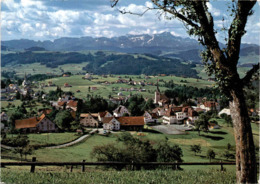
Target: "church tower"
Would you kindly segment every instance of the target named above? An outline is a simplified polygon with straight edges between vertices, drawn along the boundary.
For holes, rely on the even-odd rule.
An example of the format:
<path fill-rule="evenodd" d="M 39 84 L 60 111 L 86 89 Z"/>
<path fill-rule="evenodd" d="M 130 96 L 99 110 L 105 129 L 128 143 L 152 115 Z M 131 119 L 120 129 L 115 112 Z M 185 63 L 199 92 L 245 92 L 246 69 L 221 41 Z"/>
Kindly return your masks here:
<path fill-rule="evenodd" d="M 155 96 L 154 101 L 155 105 L 156 103 L 157 105 L 160 100 L 160 92 L 158 84 L 158 78 L 157 80 L 157 88 L 155 92 Z"/>

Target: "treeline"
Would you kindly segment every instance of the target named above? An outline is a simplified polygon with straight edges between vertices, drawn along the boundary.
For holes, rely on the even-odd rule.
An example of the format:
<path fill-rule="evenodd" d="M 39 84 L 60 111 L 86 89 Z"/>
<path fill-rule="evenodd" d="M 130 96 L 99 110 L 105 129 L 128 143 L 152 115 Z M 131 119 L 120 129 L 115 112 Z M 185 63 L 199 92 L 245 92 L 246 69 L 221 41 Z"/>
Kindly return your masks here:
<path fill-rule="evenodd" d="M 84 70 L 99 74 L 130 74 L 134 75 L 145 74 L 149 75 L 162 74 L 174 74 L 180 76 L 197 77 L 197 72 L 192 69 L 193 65 L 187 64 L 183 64 L 178 60 L 155 56 L 146 54 L 145 56 L 139 56 L 135 57 L 132 55 L 127 54 L 123 55 L 116 55 L 112 54 L 104 57 L 104 55 L 95 57 L 94 61 L 90 63 L 83 68 Z"/>
<path fill-rule="evenodd" d="M 199 97 L 207 97 L 208 100 L 215 100 L 220 98 L 221 96 L 221 94 L 219 90 L 214 88 L 207 88 L 209 87 L 203 88 L 199 88 L 190 86 L 182 85 L 175 85 L 174 83 L 170 83 L 170 81 L 167 85 L 171 86 L 171 89 L 169 89 L 165 91 L 165 95 L 169 98 L 173 98 L 174 100 L 174 102 L 173 103 L 177 105 L 180 104 L 187 102 L 188 102 L 189 99 L 195 99 Z M 226 103 L 222 105 L 225 106 L 226 106 L 227 101 L 228 100 L 224 101 L 226 99 L 222 97 L 221 99 L 223 102 L 221 103 Z"/>
<path fill-rule="evenodd" d="M 191 68 L 195 66 L 191 64 L 183 64 L 178 60 L 155 56 L 147 54 L 140 56 L 136 56 L 129 54 L 119 54 L 121 55 L 110 54 L 108 55 L 101 51 L 98 51 L 94 54 L 83 54 L 76 52 L 43 52 L 39 53 L 35 52 L 28 51 L 24 52 L 20 52 L 7 54 L 2 56 L 2 61 L 1 66 L 3 67 L 8 64 L 24 64 L 39 63 L 48 67 L 52 68 L 56 68 L 60 65 L 67 64 L 76 64 L 84 62 L 89 62 L 83 69 L 89 72 L 92 72 L 98 74 L 131 74 L 135 75 L 144 74 L 151 75 L 160 74 L 174 74 L 180 76 L 197 77 L 197 72 Z"/>
<path fill-rule="evenodd" d="M 56 68 L 60 65 L 67 64 L 80 63 L 85 62 L 92 61 L 93 56 L 91 54 L 87 55 L 76 52 L 70 52 L 66 53 L 58 52 L 49 52 L 39 53 L 28 51 L 24 52 L 20 52 L 3 55 L 2 58 L 1 66 L 3 67 L 7 64 L 13 63 L 14 64 L 26 64 L 39 63 L 43 65 L 46 65 L 46 67 Z"/>

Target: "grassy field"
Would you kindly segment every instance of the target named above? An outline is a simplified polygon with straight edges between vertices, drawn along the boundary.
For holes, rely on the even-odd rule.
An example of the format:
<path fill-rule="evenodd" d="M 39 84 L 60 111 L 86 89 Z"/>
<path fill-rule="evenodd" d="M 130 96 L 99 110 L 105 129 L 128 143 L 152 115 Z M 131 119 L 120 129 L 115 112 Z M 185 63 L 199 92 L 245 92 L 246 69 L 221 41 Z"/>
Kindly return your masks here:
<path fill-rule="evenodd" d="M 142 139 L 149 139 L 154 145 L 167 137 L 171 144 L 179 144 L 183 151 L 183 160 L 186 162 L 194 161 L 194 157 L 198 161 L 202 161 L 206 162 L 210 161 L 206 157 L 206 153 L 208 149 L 212 149 L 216 152 L 216 156 L 215 161 L 225 160 L 221 154 L 227 149 L 227 145 L 229 142 L 232 146 L 231 152 L 235 152 L 234 151 L 235 144 L 233 134 L 233 129 L 230 127 L 226 127 L 223 123 L 222 125 L 219 119 L 219 124 L 223 126 L 220 130 L 212 130 L 208 133 L 202 133 L 199 137 L 198 132 L 194 131 L 190 131 L 188 135 L 168 135 L 160 133 L 156 133 L 145 129 L 143 135 L 139 136 L 136 132 L 132 132 L 133 135 L 137 136 Z M 98 145 L 105 145 L 110 143 L 117 144 L 116 139 L 120 132 L 107 136 L 97 135 L 92 136 L 79 144 L 69 147 L 61 149 L 54 149 L 50 150 L 46 149 L 40 149 L 36 150 L 33 156 L 36 156 L 38 161 L 46 161 L 46 159 L 49 161 L 78 161 L 82 160 L 93 161 L 96 159 L 91 157 L 91 152 L 94 147 Z M 195 156 L 193 152 L 190 151 L 190 145 L 194 144 L 201 144 L 202 152 Z M 47 135 L 41 134 L 37 135 L 40 137 L 30 135 L 30 138 L 36 142 L 39 141 L 44 143 Z M 258 126 L 253 124 L 253 129 L 255 138 L 256 144 L 258 143 L 257 140 L 259 138 L 259 134 L 257 134 Z M 67 133 L 66 136 L 72 139 L 73 133 Z M 13 153 L 4 152 L 3 155 Z M 61 136 L 63 134 L 57 134 L 57 136 Z M 60 142 L 65 141 L 60 138 Z M 48 140 L 51 141 L 51 138 Z M 59 140 L 55 140 L 56 142 Z"/>
<path fill-rule="evenodd" d="M 206 68 L 205 70 L 204 66 L 200 65 L 198 65 L 194 68 L 198 73 L 197 75 L 203 79 L 207 80 L 209 78 L 206 72 Z M 240 76 L 240 77 L 244 77 L 246 72 L 251 69 L 249 68 L 251 67 L 238 67 L 238 72 Z M 214 74 L 213 76 L 210 77 L 213 78 L 214 78 Z"/>
<path fill-rule="evenodd" d="M 136 86 L 125 84 L 109 84 L 111 85 L 104 84 L 100 84 L 105 81 L 112 82 L 117 82 L 119 75 L 115 75 L 112 77 L 104 78 L 101 76 L 94 75 L 94 79 L 90 81 L 82 79 L 83 75 L 74 75 L 69 77 L 61 77 L 49 79 L 43 82 L 47 84 L 48 81 L 52 81 L 56 86 L 61 86 L 63 91 L 69 91 L 73 92 L 76 97 L 81 98 L 86 98 L 87 94 L 94 95 L 98 95 L 106 98 L 110 95 L 116 97 L 119 91 L 112 91 L 112 88 L 130 88 L 132 87 L 140 89 L 141 85 L 136 85 Z M 212 87 L 214 83 L 206 80 L 199 80 L 192 78 L 185 78 L 173 76 L 157 77 L 153 76 L 149 79 L 145 79 L 144 76 L 134 75 L 121 75 L 121 77 L 127 80 L 131 79 L 138 82 L 143 81 L 154 83 L 156 83 L 158 78 L 160 80 L 159 85 L 164 85 L 163 81 L 167 82 L 173 80 L 175 84 L 177 84 L 197 87 L 201 88 L 206 87 Z M 141 94 L 145 97 L 150 98 L 154 98 L 154 91 L 156 90 L 156 86 L 151 85 L 147 85 L 143 87 L 147 91 L 143 92 L 133 91 L 132 92 L 128 91 L 122 91 L 122 94 L 126 96 L 130 94 Z M 43 89 L 46 93 L 57 88 L 55 87 L 46 87 Z M 90 90 L 89 92 L 89 87 L 97 87 L 97 90 L 94 91 Z M 73 86 L 64 88 L 64 82 L 69 84 Z M 168 88 L 163 87 L 159 87 L 161 91 L 164 91 Z M 185 80 L 188 82 L 180 82 Z M 75 91 L 80 90 L 80 93 Z M 38 88 L 34 90 L 39 90 Z"/>
<path fill-rule="evenodd" d="M 61 184 L 69 184 L 73 183 L 78 184 L 89 183 L 93 183 L 97 184 L 102 183 L 115 183 L 134 184 L 139 183 L 148 184 L 154 184 L 158 183 L 167 184 L 171 183 L 180 184 L 190 184 L 219 183 L 232 184 L 236 182 L 235 173 L 232 171 L 220 172 L 219 170 L 211 169 L 210 168 L 206 171 L 201 171 L 197 169 L 192 171 L 180 171 L 164 170 L 142 171 L 119 171 L 121 172 L 113 171 L 94 171 L 85 173 L 51 172 L 41 172 L 31 173 L 24 171 L 11 171 L 8 169 L 2 169 L 1 176 L 2 181 L 7 183 L 28 184 L 50 183 Z"/>
<path fill-rule="evenodd" d="M 30 145 L 38 145 L 55 144 L 61 144 L 73 141 L 74 140 L 79 137 L 76 133 L 66 132 L 64 133 L 50 133 L 32 134 L 27 134 L 29 138 L 30 142 Z M 9 137 L 17 136 L 17 134 L 11 135 L 13 134 L 8 134 L 8 138 Z"/>

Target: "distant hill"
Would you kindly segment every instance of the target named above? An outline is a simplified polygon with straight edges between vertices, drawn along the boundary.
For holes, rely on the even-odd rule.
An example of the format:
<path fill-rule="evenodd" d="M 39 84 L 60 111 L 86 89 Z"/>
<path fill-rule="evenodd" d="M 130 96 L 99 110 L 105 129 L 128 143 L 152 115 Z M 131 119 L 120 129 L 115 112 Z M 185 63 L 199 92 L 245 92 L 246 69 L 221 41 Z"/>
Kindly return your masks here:
<path fill-rule="evenodd" d="M 36 51 L 35 48 L 43 48 L 50 51 L 71 51 L 94 50 L 104 50 L 117 52 L 130 53 L 149 53 L 155 55 L 159 55 L 167 57 L 175 58 L 179 58 L 185 61 L 190 61 L 196 63 L 200 63 L 201 61 L 199 54 L 199 50 L 204 49 L 198 43 L 195 39 L 185 38 L 174 36 L 168 32 L 163 32 L 165 33 L 149 35 L 148 34 L 136 35 L 129 35 L 117 37 L 108 38 L 104 37 L 92 38 L 94 37 L 86 37 L 74 38 L 64 37 L 57 39 L 53 41 L 36 41 L 25 39 L 5 41 L 2 41 L 3 48 L 7 47 L 13 50 L 19 51 L 28 50 L 28 48 L 31 48 L 29 51 Z M 259 46 L 255 44 L 241 44 L 241 55 L 240 63 L 254 63 L 259 61 Z M 220 46 L 222 49 L 225 45 L 220 42 Z M 33 48 L 35 50 L 31 50 Z"/>
<path fill-rule="evenodd" d="M 42 47 L 32 47 L 25 49 L 25 51 L 46 51 L 46 49 Z"/>
<path fill-rule="evenodd" d="M 124 54 L 120 53 L 116 54 L 113 53 L 107 54 L 101 51 L 99 51 L 94 54 L 88 53 L 89 54 L 84 54 L 77 52 L 35 52 L 28 51 L 22 52 L 13 53 L 2 55 L 2 59 L 1 66 L 4 67 L 7 65 L 10 65 L 40 63 L 46 67 L 55 68 L 59 67 L 61 65 L 66 64 L 87 63 L 83 69 L 86 71 L 91 72 L 98 74 L 147 74 L 151 75 L 158 74 L 172 74 L 178 76 L 197 77 L 197 72 L 194 70 L 195 64 L 184 64 L 178 59 L 173 59 L 164 57 L 156 56 L 149 54 Z"/>

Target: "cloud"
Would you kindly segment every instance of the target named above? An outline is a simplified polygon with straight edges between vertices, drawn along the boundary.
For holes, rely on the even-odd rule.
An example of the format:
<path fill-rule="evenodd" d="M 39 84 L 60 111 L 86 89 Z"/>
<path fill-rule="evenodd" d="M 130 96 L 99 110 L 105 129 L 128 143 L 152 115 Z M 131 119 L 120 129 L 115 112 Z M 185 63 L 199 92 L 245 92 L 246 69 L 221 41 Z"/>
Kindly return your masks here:
<path fill-rule="evenodd" d="M 221 15 L 221 11 L 213 7 L 211 3 L 209 2 L 206 3 L 206 4 L 209 10 L 213 15 L 214 16 L 220 16 Z"/>
<path fill-rule="evenodd" d="M 153 4 L 149 1 L 131 0 L 121 0 L 116 8 L 110 8 L 110 0 L 87 0 L 89 1 L 76 0 L 5 0 L 1 1 L 2 9 L 1 15 L 2 19 L 1 23 L 2 39 L 16 39 L 25 38 L 39 40 L 54 39 L 62 37 L 78 37 L 85 36 L 102 37 L 100 36 L 111 37 L 129 34 L 154 34 L 166 31 L 170 32 L 176 36 L 188 37 L 185 28 L 181 22 L 175 19 L 167 20 L 164 13 L 159 17 L 160 12 L 156 11 L 148 11 L 142 16 L 126 14 L 121 14 L 118 9 L 124 10 L 136 13 L 143 13 L 148 7 L 152 8 Z M 207 3 L 209 10 L 213 15 L 215 20 L 214 22 L 217 29 L 222 27 L 221 17 L 226 16 L 226 20 L 225 24 L 229 25 L 230 21 L 228 20 L 230 18 L 223 13 L 223 3 L 214 2 Z M 245 37 L 251 37 L 250 32 L 254 35 L 259 34 L 259 20 L 257 16 L 251 16 L 246 28 L 249 32 Z M 259 13 L 259 5 L 257 11 L 255 14 Z"/>

